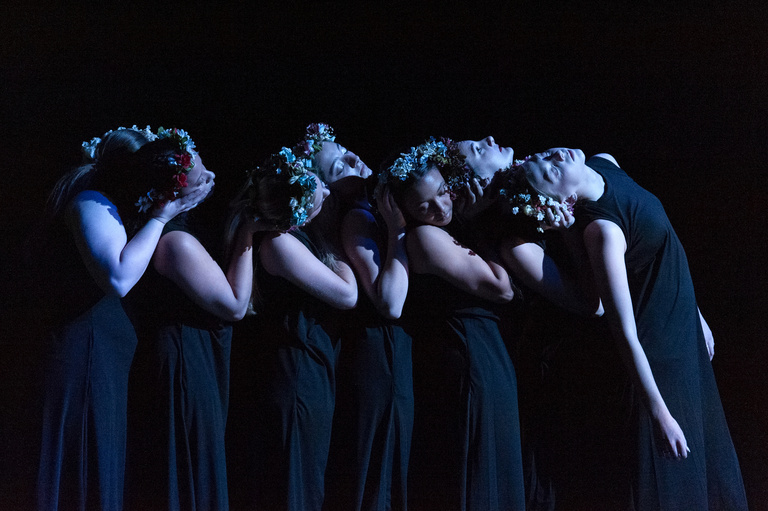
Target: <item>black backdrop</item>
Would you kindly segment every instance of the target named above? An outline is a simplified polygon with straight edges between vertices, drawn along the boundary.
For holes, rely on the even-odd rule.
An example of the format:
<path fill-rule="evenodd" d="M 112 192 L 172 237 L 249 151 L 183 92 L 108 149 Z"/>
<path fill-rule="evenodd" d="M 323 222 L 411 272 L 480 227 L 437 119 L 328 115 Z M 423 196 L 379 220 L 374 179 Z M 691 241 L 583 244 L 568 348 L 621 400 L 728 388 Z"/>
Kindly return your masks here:
<path fill-rule="evenodd" d="M 630 3 L 595 0 L 577 3 L 517 2 L 415 2 L 386 0 L 375 3 L 349 1 L 193 3 L 186 6 L 126 2 L 118 6 L 66 6 L 43 2 L 6 6 L 0 20 L 0 147 L 2 175 L 0 229 L 6 298 L 0 344 L 0 461 L 0 507 L 25 503 L 23 482 L 35 464 L 24 455 L 25 434 L 33 430 L 34 349 L 11 296 L 21 284 L 14 281 L 13 253 L 36 219 L 48 190 L 68 165 L 76 162 L 80 142 L 120 125 L 180 126 L 191 132 L 209 168 L 217 173 L 218 208 L 242 179 L 244 171 L 272 151 L 297 139 L 308 122 L 323 121 L 333 124 L 341 141 L 374 167 L 393 151 L 433 135 L 477 138 L 490 134 L 522 155 L 556 145 L 584 148 L 586 153 L 610 152 L 639 183 L 659 195 L 687 250 L 701 308 L 716 335 L 717 351 L 714 365 L 753 509 L 768 509 L 768 385 L 765 378 L 766 288 L 766 167 L 768 143 L 768 30 L 768 10 L 760 0 L 680 6 L 644 1 Z"/>

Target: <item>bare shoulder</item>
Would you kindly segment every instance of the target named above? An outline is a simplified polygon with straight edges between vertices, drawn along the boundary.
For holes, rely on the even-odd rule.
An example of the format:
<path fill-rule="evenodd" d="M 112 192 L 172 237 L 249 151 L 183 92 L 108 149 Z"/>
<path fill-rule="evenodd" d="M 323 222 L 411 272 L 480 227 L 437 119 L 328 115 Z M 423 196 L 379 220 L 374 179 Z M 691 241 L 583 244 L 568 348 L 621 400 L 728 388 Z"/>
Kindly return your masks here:
<path fill-rule="evenodd" d="M 344 217 L 342 222 L 342 226 L 345 231 L 358 232 L 365 231 L 369 231 L 371 227 L 375 227 L 376 221 L 374 215 L 369 211 L 360 208 L 356 208 L 349 211 Z"/>
<path fill-rule="evenodd" d="M 613 163 L 618 167 L 619 165 L 616 159 L 611 155 L 607 153 L 599 153 L 592 156 L 595 157 L 599 157 L 607 160 Z"/>
<path fill-rule="evenodd" d="M 288 232 L 272 232 L 264 236 L 260 244 L 260 248 L 268 253 L 277 252 L 288 250 L 295 250 L 301 248 L 307 248 L 300 241 Z"/>
<path fill-rule="evenodd" d="M 116 211 L 116 206 L 104 195 L 100 192 L 93 190 L 84 190 L 75 195 L 67 206 L 67 214 L 81 214 L 85 213 L 92 214 L 97 211 L 102 210 L 107 211 L 110 207 Z"/>
<path fill-rule="evenodd" d="M 173 231 L 163 235 L 159 241 L 155 253 L 155 258 L 157 262 L 170 264 L 199 255 L 207 254 L 207 252 L 200 242 L 192 234 L 182 231 Z"/>
<path fill-rule="evenodd" d="M 623 231 L 617 224 L 609 220 L 603 219 L 598 219 L 589 223 L 584 230 L 584 240 L 587 246 L 598 246 L 610 244 L 620 245 L 626 248 L 626 242 Z"/>
<path fill-rule="evenodd" d="M 436 245 L 450 241 L 452 238 L 446 231 L 439 227 L 425 224 L 412 228 L 408 233 L 407 240 L 408 248 L 417 249 L 428 252 Z"/>

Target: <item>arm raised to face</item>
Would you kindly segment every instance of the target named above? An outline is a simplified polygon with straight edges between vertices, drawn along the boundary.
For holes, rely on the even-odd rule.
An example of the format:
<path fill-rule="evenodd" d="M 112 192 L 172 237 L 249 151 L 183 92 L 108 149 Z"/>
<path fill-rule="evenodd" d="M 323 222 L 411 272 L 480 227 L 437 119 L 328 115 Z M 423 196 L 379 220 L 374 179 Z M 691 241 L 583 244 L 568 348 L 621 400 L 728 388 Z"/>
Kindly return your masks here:
<path fill-rule="evenodd" d="M 337 271 L 331 270 L 321 261 L 303 244 L 293 236 L 287 233 L 281 233 L 267 237 L 260 243 L 260 257 L 266 271 L 271 274 L 282 277 L 309 294 L 338 309 L 351 309 L 357 304 L 357 283 L 349 265 L 342 261 L 337 261 Z"/>
<path fill-rule="evenodd" d="M 412 271 L 436 275 L 465 292 L 496 303 L 504 303 L 509 301 L 515 296 L 508 275 L 501 265 L 491 260 L 485 260 L 469 249 L 461 245 L 444 230 L 436 226 L 425 224 L 414 228 L 407 234 L 407 248 Z"/>

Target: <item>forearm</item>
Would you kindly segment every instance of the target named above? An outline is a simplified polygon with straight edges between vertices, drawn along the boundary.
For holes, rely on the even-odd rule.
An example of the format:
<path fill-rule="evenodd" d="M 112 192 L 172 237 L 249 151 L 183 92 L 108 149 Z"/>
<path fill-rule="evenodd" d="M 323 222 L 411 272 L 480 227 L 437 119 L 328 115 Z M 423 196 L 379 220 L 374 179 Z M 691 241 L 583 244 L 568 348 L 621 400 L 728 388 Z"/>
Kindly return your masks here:
<path fill-rule="evenodd" d="M 514 292 L 511 284 L 509 275 L 505 269 L 494 257 L 486 261 L 494 280 L 484 283 L 490 300 L 499 303 L 504 303 L 508 302 L 514 298 Z"/>
<path fill-rule="evenodd" d="M 108 277 L 110 287 L 120 296 L 125 296 L 135 285 L 140 279 L 146 270 L 151 260 L 163 231 L 165 224 L 160 220 L 151 218 L 136 234 L 132 239 L 128 241 L 120 253 L 117 263 L 108 270 Z"/>
<path fill-rule="evenodd" d="M 669 412 L 657 385 L 646 355 L 637 337 L 618 326 L 614 324 L 612 327 L 617 343 L 618 350 L 633 383 L 638 391 L 640 398 L 653 418 L 658 418 L 663 414 Z"/>
<path fill-rule="evenodd" d="M 229 264 L 227 268 L 226 277 L 232 291 L 232 298 L 231 311 L 234 319 L 240 319 L 244 316 L 250 302 L 252 292 L 253 274 L 253 233 L 245 227 L 241 227 L 237 232 Z"/>

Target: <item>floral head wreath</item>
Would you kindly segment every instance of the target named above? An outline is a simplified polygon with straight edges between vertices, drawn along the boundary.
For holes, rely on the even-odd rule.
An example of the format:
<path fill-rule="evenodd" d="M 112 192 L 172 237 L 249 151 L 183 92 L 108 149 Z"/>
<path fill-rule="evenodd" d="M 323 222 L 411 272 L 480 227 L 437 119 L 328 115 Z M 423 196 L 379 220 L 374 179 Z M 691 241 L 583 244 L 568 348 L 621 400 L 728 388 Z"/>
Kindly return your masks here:
<path fill-rule="evenodd" d="M 136 203 L 140 213 L 147 211 L 155 204 L 163 204 L 167 201 L 171 201 L 177 198 L 182 188 L 188 187 L 187 175 L 195 165 L 193 152 L 195 145 L 185 130 L 174 128 L 168 131 L 161 126 L 154 138 L 148 137 L 151 141 L 169 139 L 177 144 L 177 151 L 171 155 L 159 157 L 157 163 L 161 165 L 166 165 L 174 170 L 166 187 L 160 190 L 153 188 L 144 196 L 140 197 Z"/>
<path fill-rule="evenodd" d="M 101 143 L 102 139 L 114 131 L 127 130 L 135 131 L 143 134 L 150 142 L 157 139 L 157 135 L 154 134 L 149 126 L 143 129 L 138 128 L 137 125 L 133 125 L 131 128 L 119 127 L 115 130 L 109 130 L 101 137 L 95 137 L 88 141 L 82 142 L 82 149 L 84 157 L 89 161 L 92 162 L 96 161 L 96 148 Z"/>
<path fill-rule="evenodd" d="M 290 216 L 276 220 L 277 227 L 282 230 L 286 230 L 300 226 L 306 222 L 314 204 L 314 200 L 317 183 L 314 176 L 310 174 L 306 166 L 306 161 L 297 157 L 291 149 L 283 147 L 280 152 L 270 156 L 262 167 L 258 167 L 252 172 L 251 183 L 248 189 L 248 193 L 251 206 L 255 211 L 259 211 L 258 182 L 266 176 L 282 176 L 288 188 Z"/>
<path fill-rule="evenodd" d="M 313 123 L 307 126 L 304 138 L 294 149 L 294 153 L 307 159 L 303 163 L 307 169 L 312 169 L 315 167 L 313 158 L 316 152 L 320 151 L 324 142 L 328 141 L 333 142 L 336 138 L 332 127 L 324 123 Z"/>
<path fill-rule="evenodd" d="M 539 193 L 531 186 L 526 177 L 522 166 L 527 161 L 529 156 L 522 160 L 514 160 L 514 164 L 502 171 L 506 176 L 506 181 L 499 191 L 499 195 L 506 198 L 510 206 L 512 214 L 527 217 L 536 222 L 536 230 L 540 233 L 544 232 L 544 221 L 546 217 L 545 211 L 550 207 L 561 205 L 566 207 L 569 212 L 573 213 L 574 201 L 569 198 L 563 204 L 551 198 Z M 556 215 L 555 220 L 560 220 Z"/>
<path fill-rule="evenodd" d="M 447 179 L 454 173 L 458 175 L 455 169 L 464 170 L 463 159 L 452 141 L 445 138 L 438 140 L 431 136 L 426 142 L 411 148 L 409 152 L 403 153 L 386 169 L 379 174 L 379 184 L 406 184 L 412 177 L 415 170 L 430 165 L 435 165 L 442 174 L 448 174 Z"/>
<path fill-rule="evenodd" d="M 443 138 L 441 139 L 446 146 L 446 150 L 445 161 L 441 169 L 443 176 L 450 191 L 454 192 L 459 188 L 468 183 L 476 175 L 474 171 L 465 161 L 465 157 L 461 152 L 457 143 L 449 138 Z"/>

